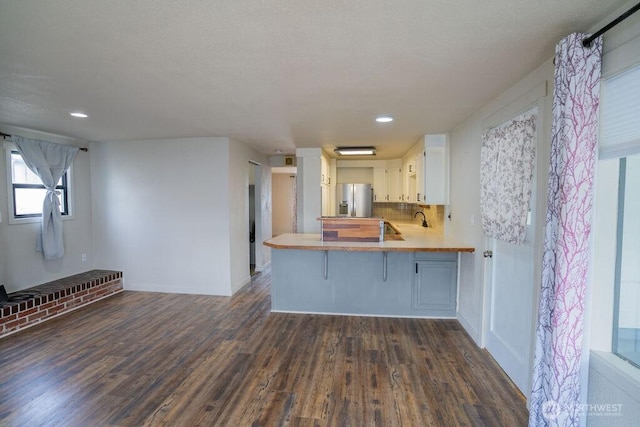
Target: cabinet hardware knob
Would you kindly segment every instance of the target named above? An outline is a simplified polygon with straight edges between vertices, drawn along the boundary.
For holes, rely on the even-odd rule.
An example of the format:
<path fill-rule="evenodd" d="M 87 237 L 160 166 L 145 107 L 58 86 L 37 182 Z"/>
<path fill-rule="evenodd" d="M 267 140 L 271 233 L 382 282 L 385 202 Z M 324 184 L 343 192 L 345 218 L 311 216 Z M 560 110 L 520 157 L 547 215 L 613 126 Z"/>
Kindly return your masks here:
<path fill-rule="evenodd" d="M 493 254 L 494 253 L 490 250 L 485 250 L 483 253 L 483 257 L 486 258 L 492 258 Z"/>

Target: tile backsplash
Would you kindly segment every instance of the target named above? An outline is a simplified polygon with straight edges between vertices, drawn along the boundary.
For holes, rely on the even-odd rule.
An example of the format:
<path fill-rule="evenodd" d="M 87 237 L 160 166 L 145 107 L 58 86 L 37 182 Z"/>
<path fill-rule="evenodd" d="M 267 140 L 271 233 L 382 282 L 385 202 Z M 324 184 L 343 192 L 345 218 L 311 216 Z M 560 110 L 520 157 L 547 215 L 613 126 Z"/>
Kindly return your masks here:
<path fill-rule="evenodd" d="M 444 231 L 444 205 L 428 205 L 424 207 L 411 203 L 379 203 L 373 202 L 373 216 L 379 216 L 391 221 L 414 222 L 418 224 L 422 223 L 422 215 L 417 218 L 413 218 L 416 212 L 420 211 L 424 213 L 429 227 L 436 231 Z"/>

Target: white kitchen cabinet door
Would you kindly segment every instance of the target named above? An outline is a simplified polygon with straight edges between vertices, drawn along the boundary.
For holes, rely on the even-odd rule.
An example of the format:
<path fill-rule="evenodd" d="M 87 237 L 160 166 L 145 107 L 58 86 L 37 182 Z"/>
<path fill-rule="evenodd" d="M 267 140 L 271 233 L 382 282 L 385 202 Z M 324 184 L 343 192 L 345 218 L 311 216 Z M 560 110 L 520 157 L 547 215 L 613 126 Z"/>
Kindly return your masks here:
<path fill-rule="evenodd" d="M 410 184 L 409 169 L 410 161 L 408 156 L 404 156 L 402 160 L 402 167 L 401 180 L 402 190 L 400 200 L 404 202 L 408 201 L 409 197 L 408 197 L 410 189 Z"/>
<path fill-rule="evenodd" d="M 373 168 L 373 184 L 374 202 L 386 202 L 389 200 L 388 187 L 388 176 L 386 168 Z"/>
<path fill-rule="evenodd" d="M 425 203 L 425 165 L 424 167 L 425 159 L 425 150 L 423 149 L 417 154 L 416 161 L 416 203 Z"/>
<path fill-rule="evenodd" d="M 404 161 L 403 186 L 404 184 L 403 195 L 403 201 L 411 203 L 416 203 L 416 181 L 417 177 L 416 170 L 416 155 L 413 151 L 405 157 Z"/>
<path fill-rule="evenodd" d="M 427 135 L 425 139 L 424 176 L 424 182 L 425 204 L 445 205 L 449 205 L 449 156 L 448 137 L 445 133 L 440 135 Z"/>
<path fill-rule="evenodd" d="M 387 169 L 389 201 L 394 202 L 398 202 L 402 201 L 403 188 L 402 169 L 399 167 L 396 167 Z"/>
<path fill-rule="evenodd" d="M 403 200 L 402 197 L 404 191 L 402 159 L 387 160 L 387 177 L 389 200 L 391 202 L 400 202 Z"/>

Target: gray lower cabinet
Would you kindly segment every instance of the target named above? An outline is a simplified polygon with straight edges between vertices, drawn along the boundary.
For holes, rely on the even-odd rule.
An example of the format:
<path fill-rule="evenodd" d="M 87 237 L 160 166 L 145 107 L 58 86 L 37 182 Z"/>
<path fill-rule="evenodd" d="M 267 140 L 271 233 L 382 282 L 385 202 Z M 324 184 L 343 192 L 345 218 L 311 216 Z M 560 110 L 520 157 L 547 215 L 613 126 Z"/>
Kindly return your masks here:
<path fill-rule="evenodd" d="M 384 252 L 334 251 L 325 251 L 286 249 L 273 249 L 272 254 L 272 311 L 289 312 L 347 314 L 385 316 L 445 317 L 456 317 L 457 253 L 428 252 L 424 253 L 398 252 Z"/>
<path fill-rule="evenodd" d="M 413 283 L 412 308 L 412 313 L 416 315 L 443 317 L 456 317 L 457 289 L 457 253 L 425 254 L 417 253 L 415 259 L 415 271 Z"/>

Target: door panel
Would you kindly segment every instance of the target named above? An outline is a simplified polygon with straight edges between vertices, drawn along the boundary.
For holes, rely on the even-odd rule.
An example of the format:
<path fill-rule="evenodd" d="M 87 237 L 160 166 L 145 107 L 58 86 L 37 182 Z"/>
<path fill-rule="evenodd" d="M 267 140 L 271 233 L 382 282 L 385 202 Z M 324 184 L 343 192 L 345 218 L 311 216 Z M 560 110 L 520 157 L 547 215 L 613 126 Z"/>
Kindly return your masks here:
<path fill-rule="evenodd" d="M 537 190 L 537 167 L 533 169 L 532 188 L 525 240 L 521 246 L 490 238 L 485 239 L 487 249 L 491 250 L 493 257 L 485 257 L 485 287 L 489 293 L 488 321 L 485 330 L 486 348 L 525 396 L 529 396 L 532 371 L 532 337 L 534 333 L 533 314 L 536 288 L 535 265 L 536 208 L 538 199 Z M 540 152 L 540 134 L 538 130 L 536 153 Z M 535 127 L 540 130 L 540 119 Z M 540 163 L 537 158 L 536 164 Z"/>
<path fill-rule="evenodd" d="M 487 259 L 491 262 L 490 305 L 486 347 L 502 368 L 524 394 L 528 395 L 531 372 L 530 359 L 534 289 L 533 245 L 529 241 L 520 246 L 493 239 L 489 239 L 494 257 Z"/>

